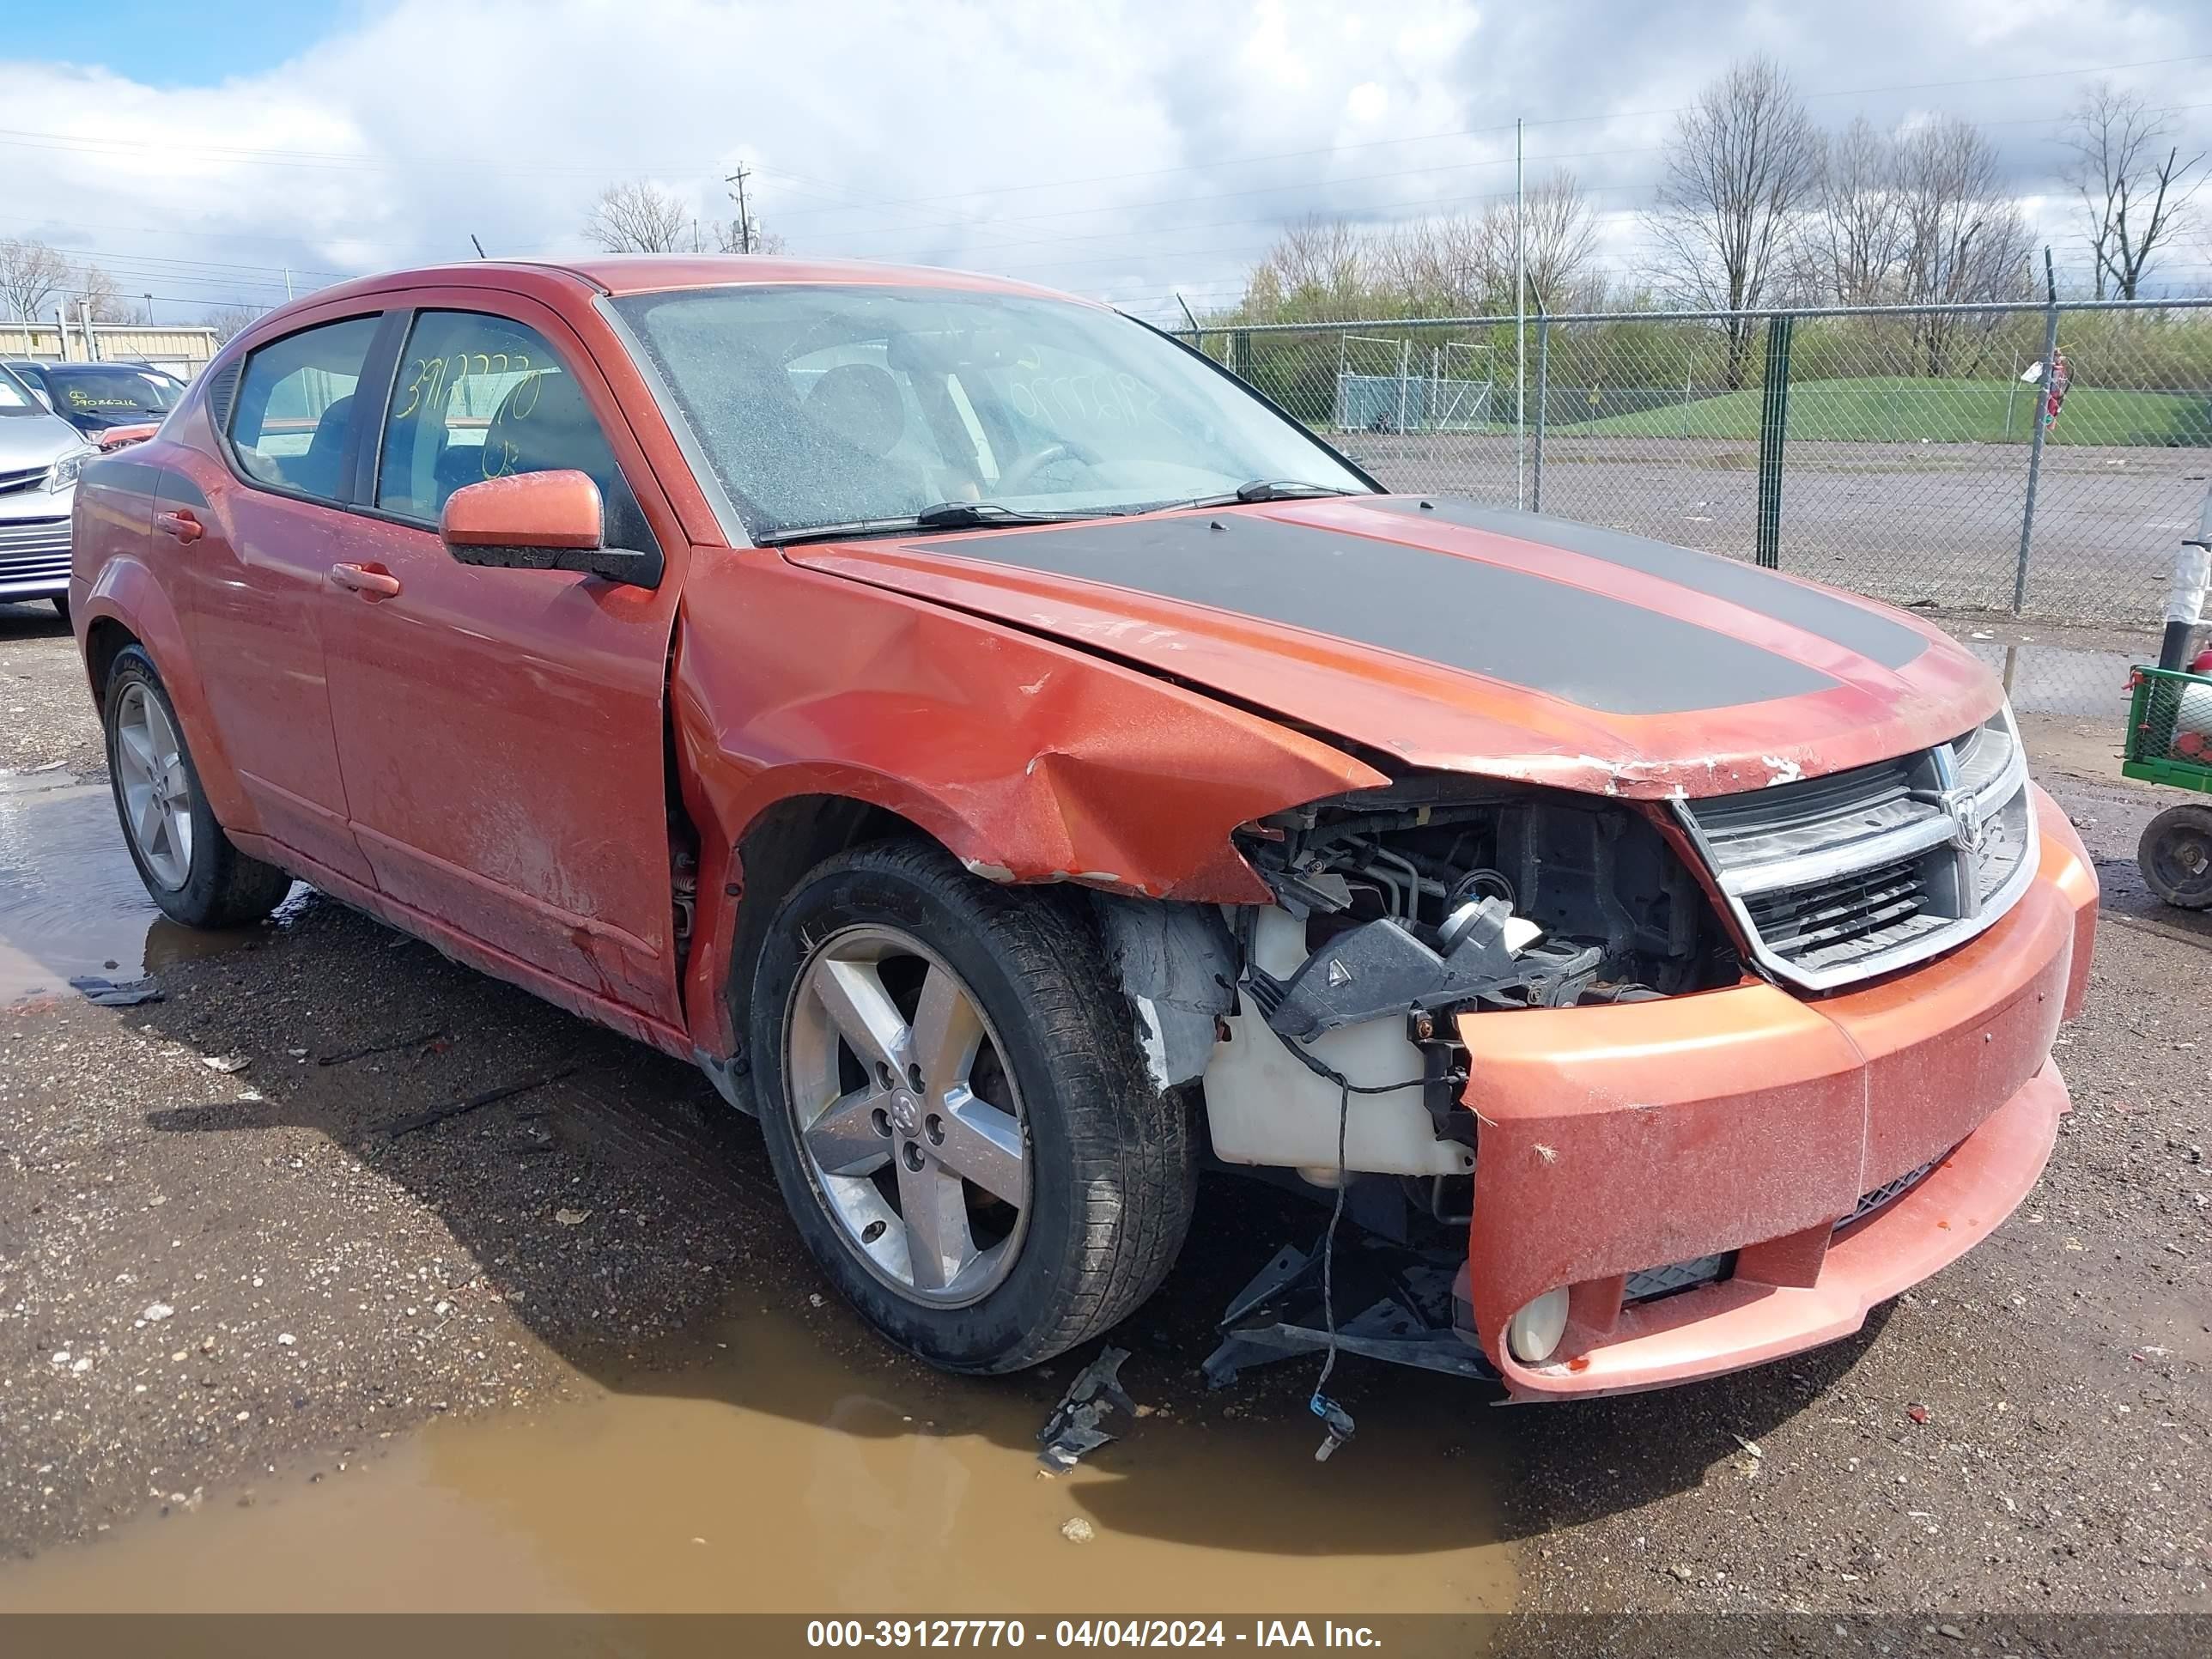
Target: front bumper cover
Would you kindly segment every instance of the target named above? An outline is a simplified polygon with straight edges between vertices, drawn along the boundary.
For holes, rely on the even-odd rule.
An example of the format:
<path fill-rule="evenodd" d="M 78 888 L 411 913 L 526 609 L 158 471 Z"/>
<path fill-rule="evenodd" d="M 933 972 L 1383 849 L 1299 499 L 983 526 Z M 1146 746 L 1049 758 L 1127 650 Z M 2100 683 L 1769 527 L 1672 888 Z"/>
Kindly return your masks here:
<path fill-rule="evenodd" d="M 1462 1018 L 1472 1079 L 1464 1102 L 1480 1120 L 1467 1291 L 1480 1346 L 1516 1399 L 1567 1398 L 1648 1389 L 1733 1370 L 1835 1340 L 1859 1328 L 1869 1309 L 1935 1272 L 1995 1229 L 2033 1187 L 2048 1157 L 2067 1096 L 2049 1051 L 2059 1022 L 2079 1006 L 2088 969 L 2097 889 L 2085 850 L 2059 809 L 2035 789 L 2042 853 L 2036 879 L 2005 920 L 1944 958 L 1863 988 L 1811 1000 L 1762 983 L 1661 1001 Z M 1517 1308 L 1560 1285 L 1570 1287 L 1570 1326 L 1553 1360 L 1524 1365 L 1506 1349 L 1504 1328 Z M 1622 1304 L 1628 1274 L 1725 1252 L 1735 1255 L 1729 1278 L 1656 1300 Z M 1864 1194 L 1929 1163 L 1935 1167 L 1902 1197 L 1840 1229 Z"/>

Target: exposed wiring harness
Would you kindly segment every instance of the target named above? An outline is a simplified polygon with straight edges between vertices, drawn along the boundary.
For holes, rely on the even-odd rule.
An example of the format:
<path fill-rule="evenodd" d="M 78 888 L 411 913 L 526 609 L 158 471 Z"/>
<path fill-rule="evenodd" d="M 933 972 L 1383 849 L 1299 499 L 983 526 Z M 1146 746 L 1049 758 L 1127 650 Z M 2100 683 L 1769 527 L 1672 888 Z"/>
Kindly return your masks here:
<path fill-rule="evenodd" d="M 1346 1154 L 1350 1098 L 1353 1094 L 1378 1095 L 1425 1086 L 1425 1078 L 1387 1085 L 1358 1085 L 1312 1054 L 1301 1041 L 1284 1044 L 1308 1068 L 1337 1085 L 1340 1096 L 1334 1200 L 1322 1250 L 1322 1304 L 1327 1338 L 1323 1364 L 1309 1400 L 1309 1410 L 1327 1426 L 1328 1434 L 1315 1453 L 1316 1462 L 1325 1462 L 1357 1431 L 1352 1414 L 1325 1392 L 1339 1356 L 1339 1339 L 1334 1303 L 1333 1265 L 1336 1235 L 1343 1215 L 1347 1182 Z"/>

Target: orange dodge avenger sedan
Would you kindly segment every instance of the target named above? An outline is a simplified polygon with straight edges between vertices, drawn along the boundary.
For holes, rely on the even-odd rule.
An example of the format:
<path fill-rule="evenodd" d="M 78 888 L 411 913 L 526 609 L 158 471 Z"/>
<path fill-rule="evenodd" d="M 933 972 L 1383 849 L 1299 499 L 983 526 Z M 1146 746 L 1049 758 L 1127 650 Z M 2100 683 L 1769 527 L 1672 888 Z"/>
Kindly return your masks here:
<path fill-rule="evenodd" d="M 2051 1046 L 2087 981 L 2097 890 L 2079 839 L 2033 783 L 2002 689 L 1970 653 L 1911 617 L 1760 568 L 1608 531 L 1450 500 L 1395 495 L 1200 355 L 1104 307 L 984 276 L 754 258 L 642 257 L 556 264 L 486 262 L 358 280 L 285 307 L 232 341 L 149 441 L 86 465 L 76 496 L 71 604 L 131 855 L 161 908 L 190 926 L 259 918 L 300 878 L 465 961 L 703 1067 L 733 1107 L 757 1114 L 797 1226 L 824 1270 L 885 1336 L 945 1368 L 984 1373 L 1033 1365 L 1114 1326 L 1152 1292 L 1182 1245 L 1201 1165 L 1247 1166 L 1318 1198 L 1330 1217 L 1313 1249 L 1256 1249 L 1210 1372 L 1323 1346 L 1495 1379 L 1522 1400 L 1644 1389 L 1723 1372 L 1830 1340 L 1994 1230 L 2038 1180 L 2067 1098 Z"/>

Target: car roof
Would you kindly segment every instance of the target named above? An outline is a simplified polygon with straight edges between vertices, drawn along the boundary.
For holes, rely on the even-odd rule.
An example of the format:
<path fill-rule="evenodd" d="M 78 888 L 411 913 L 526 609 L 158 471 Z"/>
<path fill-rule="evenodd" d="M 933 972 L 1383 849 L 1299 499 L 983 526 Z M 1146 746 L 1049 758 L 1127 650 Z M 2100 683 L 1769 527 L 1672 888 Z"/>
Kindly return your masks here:
<path fill-rule="evenodd" d="M 799 258 L 759 255 L 665 253 L 586 255 L 566 260 L 479 260 L 416 267 L 365 276 L 319 290 L 257 322 L 252 332 L 262 335 L 269 319 L 313 306 L 422 287 L 452 286 L 498 288 L 552 283 L 613 296 L 722 286 L 803 283 L 852 286 L 889 286 L 1023 295 L 1093 305 L 1097 303 L 1049 289 L 984 273 L 862 261 Z"/>

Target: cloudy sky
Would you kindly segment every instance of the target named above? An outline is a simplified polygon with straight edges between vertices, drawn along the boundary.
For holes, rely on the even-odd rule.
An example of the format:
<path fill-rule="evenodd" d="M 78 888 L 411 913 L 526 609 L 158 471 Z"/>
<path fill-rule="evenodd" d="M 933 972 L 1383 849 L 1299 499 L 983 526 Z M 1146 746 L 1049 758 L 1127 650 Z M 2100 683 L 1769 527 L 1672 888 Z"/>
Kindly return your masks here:
<path fill-rule="evenodd" d="M 750 167 L 757 216 L 795 252 L 987 268 L 1113 300 L 1148 316 L 1228 301 L 1280 223 L 1316 210 L 1376 221 L 1472 209 L 1513 187 L 1513 119 L 1525 117 L 1530 173 L 1569 166 L 1606 212 L 1605 263 L 1632 279 L 1640 257 L 1634 214 L 1649 201 L 1676 111 L 1734 55 L 1763 49 L 1781 60 L 1826 125 L 1863 113 L 1887 126 L 1948 111 L 1983 123 L 2001 146 L 2027 211 L 2067 260 L 2075 234 L 2057 173 L 2055 119 L 2099 72 L 2172 113 L 2193 148 L 2212 142 L 2212 6 L 2197 0 L 1551 0 L 1541 5 L 1441 0 L 1145 0 L 725 3 L 716 0 L 349 0 L 335 4 L 106 0 L 15 15 L 1 43 L 0 235 L 32 236 L 101 263 L 165 319 L 254 303 L 380 266 L 470 256 L 472 233 L 494 255 L 573 252 L 592 197 L 609 182 L 641 175 L 725 217 L 724 175 Z M 2157 273 L 2173 289 L 2212 290 L 2212 234 L 2199 233 Z"/>

